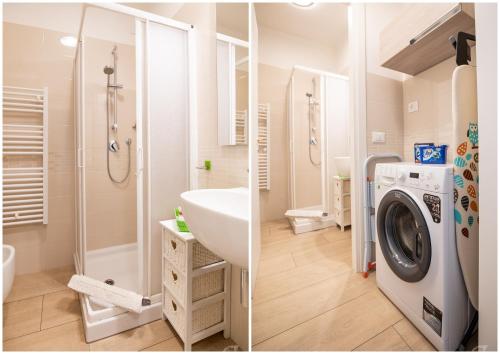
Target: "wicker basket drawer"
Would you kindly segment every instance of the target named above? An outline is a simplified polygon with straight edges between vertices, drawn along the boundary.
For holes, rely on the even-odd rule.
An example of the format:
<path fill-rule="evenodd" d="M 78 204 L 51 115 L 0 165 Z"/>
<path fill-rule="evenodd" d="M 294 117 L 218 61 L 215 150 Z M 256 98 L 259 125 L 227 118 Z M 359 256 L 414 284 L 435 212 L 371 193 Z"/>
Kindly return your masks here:
<path fill-rule="evenodd" d="M 194 334 L 224 321 L 224 299 L 216 302 L 196 310 L 192 314 L 192 333 Z M 165 304 L 164 305 L 164 311 L 165 315 L 171 324 L 182 338 L 185 338 L 186 328 L 186 313 L 183 307 L 175 301 L 168 291 L 166 289 L 164 297 Z"/>
<path fill-rule="evenodd" d="M 334 197 L 334 208 L 339 209 L 351 208 L 351 200 L 350 195 L 345 195 L 343 196 L 337 195 L 335 196 Z"/>
<path fill-rule="evenodd" d="M 224 291 L 224 269 L 219 270 L 203 274 L 194 278 L 193 277 L 192 290 L 192 301 L 194 302 L 199 300 L 216 294 Z"/>
<path fill-rule="evenodd" d="M 170 323 L 181 337 L 184 341 L 185 338 L 186 326 L 186 314 L 185 310 L 172 296 L 166 288 L 164 294 L 164 301 L 163 310 L 165 315 Z"/>
<path fill-rule="evenodd" d="M 351 216 L 350 209 L 344 210 L 343 211 L 336 209 L 334 209 L 334 214 L 336 223 L 342 226 L 346 226 L 351 225 Z"/>
<path fill-rule="evenodd" d="M 168 260 L 164 260 L 164 275 L 163 279 L 164 283 L 167 288 L 175 297 L 183 302 L 182 305 L 185 306 L 185 300 L 187 285 L 185 274 L 180 273 Z"/>
<path fill-rule="evenodd" d="M 350 180 L 346 179 L 345 180 L 339 179 L 334 179 L 334 193 L 335 195 L 343 193 L 350 193 Z"/>
<path fill-rule="evenodd" d="M 224 269 L 219 269 L 219 270 L 203 274 L 192 279 L 192 302 L 196 301 L 224 291 Z M 185 301 L 186 297 L 187 282 L 184 274 L 178 272 L 174 266 L 165 259 L 164 266 L 164 284 L 168 290 L 174 297 L 180 301 L 182 306 L 186 307 Z"/>
<path fill-rule="evenodd" d="M 174 234 L 170 232 L 165 231 L 163 232 L 164 242 L 164 248 L 163 252 L 168 261 L 176 267 L 179 271 L 184 272 L 186 271 L 187 253 L 187 243 L 182 239 L 178 237 Z"/>
<path fill-rule="evenodd" d="M 193 247 L 193 269 L 199 268 L 204 266 L 222 261 L 223 259 L 216 255 L 206 248 L 199 242 L 194 242 Z"/>
<path fill-rule="evenodd" d="M 192 318 L 193 324 L 192 329 L 193 333 L 196 333 L 222 322 L 224 319 L 224 301 L 222 300 L 207 306 L 194 311 L 192 315 L 193 319 Z"/>

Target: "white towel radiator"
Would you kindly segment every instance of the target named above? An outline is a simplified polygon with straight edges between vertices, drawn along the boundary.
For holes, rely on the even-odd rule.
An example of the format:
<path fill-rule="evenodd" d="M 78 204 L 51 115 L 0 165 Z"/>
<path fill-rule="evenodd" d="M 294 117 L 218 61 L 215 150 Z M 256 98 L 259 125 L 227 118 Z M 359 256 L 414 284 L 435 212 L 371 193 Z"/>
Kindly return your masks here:
<path fill-rule="evenodd" d="M 260 190 L 270 190 L 270 163 L 271 165 L 270 156 L 270 104 L 258 104 L 258 135 L 257 139 L 258 149 L 258 184 Z"/>
<path fill-rule="evenodd" d="M 4 86 L 3 93 L 3 227 L 39 223 L 48 224 L 48 91 L 47 87 L 40 89 Z"/>

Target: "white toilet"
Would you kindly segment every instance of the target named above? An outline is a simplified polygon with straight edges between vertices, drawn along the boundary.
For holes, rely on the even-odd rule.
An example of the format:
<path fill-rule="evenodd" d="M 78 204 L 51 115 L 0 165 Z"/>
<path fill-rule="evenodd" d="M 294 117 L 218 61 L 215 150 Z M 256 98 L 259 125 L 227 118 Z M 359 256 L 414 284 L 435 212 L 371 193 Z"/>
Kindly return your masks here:
<path fill-rule="evenodd" d="M 15 248 L 12 246 L 3 244 L 3 301 L 5 301 L 11 290 L 14 281 L 15 269 Z"/>

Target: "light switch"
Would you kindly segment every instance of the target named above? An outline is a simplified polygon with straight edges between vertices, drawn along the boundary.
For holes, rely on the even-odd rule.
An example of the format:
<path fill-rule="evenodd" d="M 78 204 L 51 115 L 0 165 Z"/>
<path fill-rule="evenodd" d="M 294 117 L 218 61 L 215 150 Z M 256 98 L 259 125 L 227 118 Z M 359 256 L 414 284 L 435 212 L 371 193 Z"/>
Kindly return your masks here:
<path fill-rule="evenodd" d="M 417 112 L 419 108 L 418 105 L 418 101 L 413 101 L 409 103 L 408 104 L 408 111 L 409 113 L 416 112 Z"/>
<path fill-rule="evenodd" d="M 379 132 L 373 131 L 372 134 L 372 143 L 385 143 L 385 132 Z"/>

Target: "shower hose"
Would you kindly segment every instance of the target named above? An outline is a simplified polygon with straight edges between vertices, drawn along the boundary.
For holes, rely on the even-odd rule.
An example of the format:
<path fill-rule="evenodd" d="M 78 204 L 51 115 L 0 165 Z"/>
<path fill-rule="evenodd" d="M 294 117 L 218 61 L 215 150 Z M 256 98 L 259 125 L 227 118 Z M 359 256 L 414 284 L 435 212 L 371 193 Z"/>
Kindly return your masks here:
<path fill-rule="evenodd" d="M 115 183 L 123 183 L 128 177 L 130 173 L 131 151 L 131 141 L 129 138 L 126 142 L 128 149 L 128 155 L 127 172 L 125 176 L 121 179 L 115 179 L 112 175 L 110 169 L 109 157 L 110 151 L 108 144 L 109 144 L 109 116 L 110 110 L 109 103 L 109 87 L 107 87 L 106 98 L 106 111 L 107 127 L 106 125 L 107 133 L 107 143 L 106 147 L 107 155 L 106 153 L 107 167 L 107 172 L 110 179 Z M 114 88 L 115 92 L 114 91 L 114 95 L 115 111 L 116 109 L 116 88 Z"/>

